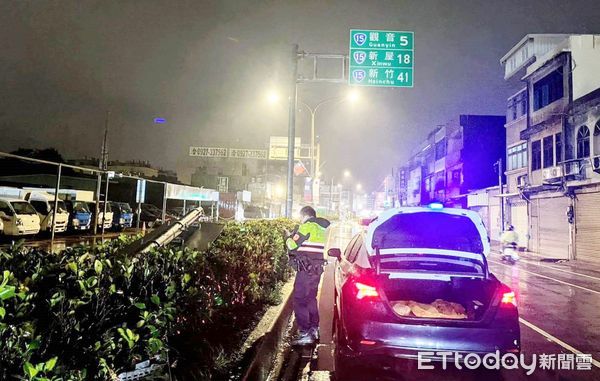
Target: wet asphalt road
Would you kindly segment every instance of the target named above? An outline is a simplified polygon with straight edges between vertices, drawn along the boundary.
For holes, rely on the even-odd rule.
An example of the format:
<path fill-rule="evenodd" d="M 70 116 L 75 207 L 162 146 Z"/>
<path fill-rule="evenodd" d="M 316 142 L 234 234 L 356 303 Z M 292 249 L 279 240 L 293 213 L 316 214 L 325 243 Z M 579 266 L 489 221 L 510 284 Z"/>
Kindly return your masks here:
<path fill-rule="evenodd" d="M 499 279 L 513 289 L 517 296 L 521 321 L 522 352 L 527 362 L 531 363 L 533 355 L 554 355 L 558 359 L 559 354 L 571 355 L 579 352 L 592 355 L 594 362 L 590 370 L 547 370 L 537 369 L 528 377 L 523 370 L 503 370 L 499 372 L 468 371 L 455 369 L 407 370 L 400 376 L 393 377 L 375 364 L 365 364 L 357 369 L 356 380 L 525 380 L 600 380 L 600 266 L 577 262 L 558 264 L 551 264 L 524 257 L 517 265 L 510 265 L 502 262 L 496 252 L 488 258 L 491 270 Z M 318 348 L 318 358 L 311 367 L 311 371 L 334 371 L 332 352 L 334 348 L 331 332 L 333 296 L 333 266 L 327 266 L 321 283 L 319 306 L 321 313 L 321 343 Z M 359 228 L 349 223 L 341 223 L 331 227 L 328 247 L 339 247 L 343 249 Z M 323 373 L 317 372 L 322 380 Z"/>

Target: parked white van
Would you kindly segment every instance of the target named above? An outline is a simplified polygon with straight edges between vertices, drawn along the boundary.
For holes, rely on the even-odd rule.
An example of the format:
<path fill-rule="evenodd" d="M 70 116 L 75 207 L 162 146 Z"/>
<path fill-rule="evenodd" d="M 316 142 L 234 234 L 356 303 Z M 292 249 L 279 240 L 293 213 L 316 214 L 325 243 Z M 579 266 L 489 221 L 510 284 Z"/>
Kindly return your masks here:
<path fill-rule="evenodd" d="M 110 203 L 106 204 L 106 218 L 104 218 L 104 202 L 100 200 L 99 205 L 99 212 L 97 218 L 95 218 L 96 204 L 95 202 L 88 202 L 88 207 L 92 213 L 92 220 L 96 220 L 97 226 L 101 229 L 104 220 L 104 226 L 105 230 L 111 228 L 113 222 L 114 214 L 112 211 Z"/>
<path fill-rule="evenodd" d="M 3 226 L 2 235 L 13 236 L 36 235 L 40 230 L 40 219 L 36 211 L 28 201 L 23 200 L 16 198 L 6 198 L 0 198 L 0 217 Z"/>
<path fill-rule="evenodd" d="M 24 191 L 22 195 L 24 199 L 30 202 L 37 212 L 41 222 L 40 225 L 40 231 L 45 232 L 50 232 L 52 228 L 53 211 L 55 202 L 55 195 L 46 192 L 32 191 Z M 59 199 L 58 202 L 58 206 L 56 214 L 55 233 L 65 232 L 67 230 L 69 215 L 65 202 Z"/>

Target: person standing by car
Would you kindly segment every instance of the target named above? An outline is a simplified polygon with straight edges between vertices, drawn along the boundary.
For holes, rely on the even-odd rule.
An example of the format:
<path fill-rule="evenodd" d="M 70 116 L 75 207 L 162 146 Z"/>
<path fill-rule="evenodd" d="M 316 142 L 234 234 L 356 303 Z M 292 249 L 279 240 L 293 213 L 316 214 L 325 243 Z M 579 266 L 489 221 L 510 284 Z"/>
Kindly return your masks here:
<path fill-rule="evenodd" d="M 317 218 L 315 210 L 309 206 L 304 206 L 300 212 L 302 222 L 286 240 L 286 244 L 290 257 L 292 265 L 297 272 L 294 285 L 293 298 L 294 312 L 299 330 L 299 337 L 291 343 L 295 346 L 311 345 L 319 340 L 319 318 L 317 298 L 317 293 L 320 280 L 323 271 L 325 242 L 327 237 L 326 232 L 330 222 L 323 218 Z"/>

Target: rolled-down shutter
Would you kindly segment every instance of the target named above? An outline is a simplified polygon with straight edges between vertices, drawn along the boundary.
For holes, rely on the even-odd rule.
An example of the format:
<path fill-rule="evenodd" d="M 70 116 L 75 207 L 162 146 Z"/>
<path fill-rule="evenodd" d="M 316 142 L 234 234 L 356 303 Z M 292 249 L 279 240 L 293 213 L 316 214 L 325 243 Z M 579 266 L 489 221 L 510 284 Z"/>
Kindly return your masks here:
<path fill-rule="evenodd" d="M 537 199 L 538 205 L 539 246 L 538 253 L 542 258 L 569 259 L 569 227 L 567 213 L 570 203 L 570 199 L 566 197 L 547 198 Z"/>
<path fill-rule="evenodd" d="M 528 248 L 529 226 L 527 207 L 527 203 L 523 200 L 518 201 L 514 201 L 510 206 L 510 212 L 511 224 L 514 228 L 519 237 L 518 243 L 519 247 Z"/>
<path fill-rule="evenodd" d="M 533 252 L 538 253 L 539 251 L 539 219 L 538 204 L 537 200 L 532 200 L 529 204 L 529 209 L 530 223 L 529 227 L 530 236 L 529 245 L 528 249 Z"/>
<path fill-rule="evenodd" d="M 577 194 L 575 203 L 576 229 L 576 247 L 575 245 L 576 254 L 575 258 L 577 259 L 600 262 L 600 192 L 593 193 Z"/>
<path fill-rule="evenodd" d="M 490 239 L 494 241 L 500 241 L 501 230 L 500 225 L 500 209 L 499 205 L 489 205 L 489 219 L 490 225 L 489 227 Z"/>

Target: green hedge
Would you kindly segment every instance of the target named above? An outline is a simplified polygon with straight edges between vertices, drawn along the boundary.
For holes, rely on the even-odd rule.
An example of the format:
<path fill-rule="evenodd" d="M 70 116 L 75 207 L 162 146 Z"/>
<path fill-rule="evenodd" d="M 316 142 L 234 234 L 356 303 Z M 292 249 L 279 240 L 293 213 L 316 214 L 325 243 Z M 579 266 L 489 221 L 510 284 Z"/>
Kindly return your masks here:
<path fill-rule="evenodd" d="M 238 327 L 245 328 L 252 317 L 239 316 L 245 312 L 256 314 L 261 306 L 276 299 L 278 286 L 290 275 L 284 245 L 284 235 L 292 226 L 288 220 L 227 223 L 218 239 L 204 252 L 163 248 L 135 257 L 126 257 L 121 251 L 130 239 L 123 237 L 102 246 L 70 248 L 56 255 L 39 250 L 16 247 L 0 253 L 0 379 L 64 380 L 113 379 L 121 372 L 133 369 L 135 363 L 157 355 L 168 360 L 179 379 L 207 379 L 219 374 L 218 366 L 228 348 L 219 341 L 228 341 L 226 337 L 215 335 L 215 329 L 224 329 L 223 324 L 233 324 L 230 334 L 238 340 L 241 333 L 236 332 L 236 320 L 242 320 Z"/>

